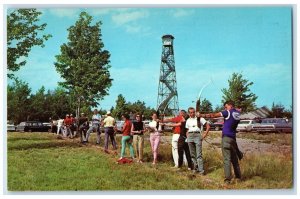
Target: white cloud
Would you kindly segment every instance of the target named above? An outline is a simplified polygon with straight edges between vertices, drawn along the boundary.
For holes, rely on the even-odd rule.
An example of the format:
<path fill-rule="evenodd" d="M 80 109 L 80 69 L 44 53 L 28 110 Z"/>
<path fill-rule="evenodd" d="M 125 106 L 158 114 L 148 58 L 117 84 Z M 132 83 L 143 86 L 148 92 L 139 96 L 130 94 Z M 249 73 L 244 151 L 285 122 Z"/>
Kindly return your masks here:
<path fill-rule="evenodd" d="M 137 20 L 148 17 L 149 15 L 150 14 L 146 11 L 144 11 L 140 10 L 142 11 L 137 11 L 125 12 L 119 13 L 112 16 L 112 19 L 114 23 L 120 26 L 126 24 L 137 21 Z"/>
<path fill-rule="evenodd" d="M 65 17 L 72 18 L 77 17 L 79 10 L 80 9 L 68 8 L 54 8 L 52 9 L 53 8 L 49 9 L 49 11 L 51 14 L 61 18 Z"/>
<path fill-rule="evenodd" d="M 173 17 L 177 17 L 176 18 L 189 16 L 194 14 L 195 11 L 194 10 L 186 9 L 175 9 L 171 11 L 171 14 Z"/>
<path fill-rule="evenodd" d="M 101 7 L 99 8 L 89 9 L 89 11 L 92 15 L 96 16 L 100 16 L 116 13 L 120 14 L 121 13 L 127 12 L 133 9 L 131 8 L 107 8 L 103 7 L 102 9 Z"/>
<path fill-rule="evenodd" d="M 95 8 L 97 9 L 92 9 L 88 11 L 92 14 L 91 15 L 97 16 L 101 16 L 109 14 L 114 11 L 115 11 L 115 9 L 109 8 Z"/>
<path fill-rule="evenodd" d="M 126 32 L 131 33 L 136 33 L 141 32 L 142 28 L 142 26 L 127 25 L 125 26 Z"/>

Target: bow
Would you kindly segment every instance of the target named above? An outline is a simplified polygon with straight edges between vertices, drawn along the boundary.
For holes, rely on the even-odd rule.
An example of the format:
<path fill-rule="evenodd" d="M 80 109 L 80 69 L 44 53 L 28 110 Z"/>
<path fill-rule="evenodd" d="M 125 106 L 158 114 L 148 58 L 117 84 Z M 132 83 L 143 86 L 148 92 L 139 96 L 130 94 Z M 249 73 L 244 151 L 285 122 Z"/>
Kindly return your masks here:
<path fill-rule="evenodd" d="M 198 111 L 200 114 L 200 101 L 201 95 L 205 87 L 206 87 L 210 84 L 212 83 L 212 77 L 209 82 L 208 82 L 204 85 L 202 87 L 198 95 L 196 102 L 196 113 Z"/>

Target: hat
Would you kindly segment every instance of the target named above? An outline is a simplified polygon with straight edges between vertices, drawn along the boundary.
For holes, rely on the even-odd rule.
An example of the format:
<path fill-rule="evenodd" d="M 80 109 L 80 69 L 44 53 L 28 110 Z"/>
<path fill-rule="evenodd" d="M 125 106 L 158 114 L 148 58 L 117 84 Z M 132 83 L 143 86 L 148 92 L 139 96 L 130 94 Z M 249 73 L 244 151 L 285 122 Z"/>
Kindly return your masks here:
<path fill-rule="evenodd" d="M 110 115 L 112 113 L 109 111 L 107 111 L 106 115 Z"/>
<path fill-rule="evenodd" d="M 66 116 L 69 116 L 69 114 L 66 114 Z"/>
<path fill-rule="evenodd" d="M 86 113 L 81 113 L 81 115 L 84 115 Z"/>

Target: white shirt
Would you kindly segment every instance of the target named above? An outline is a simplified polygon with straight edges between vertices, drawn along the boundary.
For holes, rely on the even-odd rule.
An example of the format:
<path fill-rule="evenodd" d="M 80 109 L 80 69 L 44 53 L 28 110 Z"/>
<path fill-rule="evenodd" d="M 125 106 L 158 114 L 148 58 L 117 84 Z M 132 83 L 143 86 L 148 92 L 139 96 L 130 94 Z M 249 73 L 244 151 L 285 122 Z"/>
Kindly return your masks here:
<path fill-rule="evenodd" d="M 157 127 L 156 129 L 157 123 L 156 121 L 151 121 L 150 123 L 149 121 L 149 126 L 152 130 L 153 129 L 154 132 L 158 132 L 162 131 L 162 128 L 160 123 L 157 130 Z"/>
<path fill-rule="evenodd" d="M 58 122 L 57 126 L 60 126 L 58 127 L 63 126 L 64 119 L 60 119 L 56 122 Z"/>
<path fill-rule="evenodd" d="M 95 124 L 100 124 L 101 118 L 100 114 L 95 114 L 97 115 L 93 115 L 92 118 L 92 123 Z"/>
<path fill-rule="evenodd" d="M 108 116 L 104 119 L 103 123 L 105 128 L 106 127 L 114 127 L 115 125 L 115 119 L 113 117 L 109 116 Z"/>
<path fill-rule="evenodd" d="M 203 126 L 207 121 L 203 118 L 201 116 L 200 121 L 200 122 L 202 125 L 201 124 L 201 129 L 198 127 L 197 122 L 197 117 L 193 117 L 195 118 L 188 118 L 186 122 L 186 127 L 188 130 L 188 132 L 201 132 L 203 130 Z"/>

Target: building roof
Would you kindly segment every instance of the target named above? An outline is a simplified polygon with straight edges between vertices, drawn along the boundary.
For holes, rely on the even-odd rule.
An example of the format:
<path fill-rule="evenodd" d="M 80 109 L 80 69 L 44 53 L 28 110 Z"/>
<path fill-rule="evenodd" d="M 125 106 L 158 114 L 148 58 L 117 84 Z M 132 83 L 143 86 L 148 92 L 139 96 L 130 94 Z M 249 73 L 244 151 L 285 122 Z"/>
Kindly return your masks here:
<path fill-rule="evenodd" d="M 270 112 L 270 111 L 267 107 L 263 106 L 263 107 L 257 109 L 251 112 L 246 113 L 242 114 L 241 114 L 240 118 L 243 119 L 256 119 L 267 118 L 269 116 Z"/>

